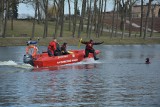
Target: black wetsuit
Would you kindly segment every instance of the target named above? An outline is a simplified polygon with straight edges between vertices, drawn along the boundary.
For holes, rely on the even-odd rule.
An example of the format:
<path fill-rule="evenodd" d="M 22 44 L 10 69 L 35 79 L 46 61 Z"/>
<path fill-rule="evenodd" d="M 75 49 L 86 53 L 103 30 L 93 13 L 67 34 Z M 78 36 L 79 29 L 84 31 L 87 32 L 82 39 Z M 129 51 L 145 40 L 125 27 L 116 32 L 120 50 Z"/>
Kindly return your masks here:
<path fill-rule="evenodd" d="M 66 48 L 67 48 L 66 44 L 63 44 L 61 47 L 61 53 L 62 55 L 66 55 L 69 54 Z"/>
<path fill-rule="evenodd" d="M 96 54 L 94 49 L 93 46 L 94 45 L 98 45 L 103 43 L 104 42 L 100 42 L 94 43 L 91 39 L 89 42 L 81 41 L 81 43 L 86 45 L 85 52 L 85 56 L 83 57 L 88 57 L 89 53 L 93 53 L 94 59 L 97 60 L 99 59 L 97 57 L 96 59 Z"/>
<path fill-rule="evenodd" d="M 56 43 L 56 50 L 54 51 L 54 55 L 57 56 L 61 55 L 61 50 L 59 44 L 60 43 Z"/>

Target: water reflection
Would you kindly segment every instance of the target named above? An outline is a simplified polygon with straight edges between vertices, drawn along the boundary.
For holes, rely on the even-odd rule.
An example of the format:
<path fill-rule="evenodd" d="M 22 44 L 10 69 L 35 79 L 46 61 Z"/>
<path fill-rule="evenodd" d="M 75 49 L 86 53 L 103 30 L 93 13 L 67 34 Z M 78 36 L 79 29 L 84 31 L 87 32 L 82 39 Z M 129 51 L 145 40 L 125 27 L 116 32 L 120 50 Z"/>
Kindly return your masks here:
<path fill-rule="evenodd" d="M 85 62 L 77 64 L 54 67 L 42 68 L 33 68 L 27 65 L 23 65 L 22 62 L 21 55 L 23 58 L 23 47 L 6 47 L 9 49 L 0 48 L 0 106 L 9 107 L 68 107 L 116 107 L 160 107 L 160 81 L 159 77 L 160 73 L 159 67 L 160 63 L 160 45 L 134 45 L 132 46 L 128 45 L 124 46 L 120 45 L 103 45 L 101 46 L 96 46 L 96 49 L 100 49 L 102 52 L 98 57 L 100 58 L 99 62 L 92 61 L 85 63 Z M 145 64 L 145 57 L 149 57 L 151 61 L 151 64 Z M 77 48 L 73 46 L 68 48 Z"/>
<path fill-rule="evenodd" d="M 70 70 L 54 72 L 46 72 L 45 75 L 38 77 L 34 78 L 34 81 L 37 83 L 32 87 L 35 87 L 36 91 L 35 89 L 34 92 L 37 92 L 33 94 L 32 99 L 30 99 L 33 104 L 41 104 L 41 103 L 49 105 L 50 104 L 56 106 L 79 106 L 81 105 L 92 106 L 96 104 L 95 100 L 97 100 L 97 102 L 103 100 L 104 96 L 105 87 L 103 84 L 104 82 L 98 77 L 94 75 L 94 72 L 91 72 L 91 70 L 85 72 L 75 71 L 72 69 L 70 69 Z M 45 73 L 43 72 L 42 72 L 43 74 Z"/>
<path fill-rule="evenodd" d="M 70 64 L 72 65 L 67 65 L 57 66 L 49 67 L 45 67 L 41 68 L 43 67 L 39 68 L 35 68 L 34 66 L 33 71 L 37 72 L 46 71 L 52 71 L 65 70 L 69 70 L 67 69 L 73 70 L 86 69 L 87 70 L 88 69 L 92 69 L 96 68 L 98 64 L 84 64 L 76 65 L 78 64 L 74 65 Z"/>

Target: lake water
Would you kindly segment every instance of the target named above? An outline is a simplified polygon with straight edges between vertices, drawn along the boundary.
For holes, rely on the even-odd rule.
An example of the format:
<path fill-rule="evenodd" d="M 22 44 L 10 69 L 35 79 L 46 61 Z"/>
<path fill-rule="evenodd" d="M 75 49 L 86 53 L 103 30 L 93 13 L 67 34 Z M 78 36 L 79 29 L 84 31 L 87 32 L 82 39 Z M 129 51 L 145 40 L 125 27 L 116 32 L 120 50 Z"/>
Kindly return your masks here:
<path fill-rule="evenodd" d="M 86 60 L 75 64 L 66 65 L 57 67 L 41 68 L 34 68 L 31 66 L 23 63 L 23 56 L 25 53 L 25 47 L 21 46 L 5 47 L 0 47 L 0 107 L 160 107 L 160 45 L 99 45 L 94 48 L 101 50 L 101 54 L 97 56 L 101 59 L 95 62 L 93 59 Z M 145 60 L 149 56 L 151 63 L 149 64 L 145 64 Z M 47 47 L 39 47 L 39 51 L 45 51 Z M 76 49 L 76 46 L 68 46 L 68 49 Z M 80 47 L 83 49 L 84 45 Z"/>

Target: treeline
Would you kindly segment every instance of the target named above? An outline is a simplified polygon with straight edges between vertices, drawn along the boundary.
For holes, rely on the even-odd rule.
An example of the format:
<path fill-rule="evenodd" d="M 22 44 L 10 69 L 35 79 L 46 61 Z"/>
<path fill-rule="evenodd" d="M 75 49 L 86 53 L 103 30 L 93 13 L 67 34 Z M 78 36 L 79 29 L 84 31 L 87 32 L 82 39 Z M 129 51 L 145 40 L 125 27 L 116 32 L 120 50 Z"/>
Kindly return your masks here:
<path fill-rule="evenodd" d="M 156 0 L 102 0 L 0 0 L 0 36 L 4 38 L 6 37 L 7 21 L 11 19 L 11 29 L 14 30 L 13 27 L 13 21 L 18 19 L 18 6 L 20 3 L 24 3 L 29 5 L 33 5 L 35 13 L 33 18 L 32 33 L 31 38 L 34 38 L 35 34 L 35 28 L 36 23 L 44 23 L 43 38 L 46 38 L 48 35 L 48 21 L 50 20 L 54 20 L 55 22 L 55 28 L 53 31 L 53 38 L 57 38 L 57 36 L 63 37 L 64 35 L 64 24 L 67 23 L 68 29 L 68 30 L 72 32 L 72 37 L 76 37 L 80 38 L 83 31 L 84 32 L 86 33 L 88 38 L 90 38 L 92 33 L 93 33 L 97 36 L 95 37 L 100 37 L 102 34 L 104 30 L 103 30 L 105 26 L 104 20 L 106 20 L 107 5 L 109 3 L 113 3 L 113 9 L 111 13 L 112 13 L 111 38 L 117 35 L 117 31 L 121 31 L 121 36 L 122 40 L 125 36 L 126 28 L 126 22 L 128 19 L 129 23 L 129 30 L 128 36 L 131 37 L 132 31 L 132 10 L 133 6 L 138 4 L 138 2 L 141 6 L 141 20 L 139 32 L 140 32 L 140 37 L 142 37 L 145 39 L 148 32 L 148 23 L 149 15 L 152 14 L 152 27 L 150 32 L 150 36 L 154 35 L 153 34 L 154 12 L 155 7 L 157 4 Z M 68 15 L 65 15 L 65 11 L 64 9 L 65 5 L 68 5 Z M 144 5 L 146 4 L 148 8 L 146 12 L 144 14 Z M 118 20 L 120 20 L 120 26 L 118 29 L 117 21 Z M 71 7 L 74 7 L 74 13 L 71 13 Z M 67 18 L 67 21 L 63 20 Z"/>

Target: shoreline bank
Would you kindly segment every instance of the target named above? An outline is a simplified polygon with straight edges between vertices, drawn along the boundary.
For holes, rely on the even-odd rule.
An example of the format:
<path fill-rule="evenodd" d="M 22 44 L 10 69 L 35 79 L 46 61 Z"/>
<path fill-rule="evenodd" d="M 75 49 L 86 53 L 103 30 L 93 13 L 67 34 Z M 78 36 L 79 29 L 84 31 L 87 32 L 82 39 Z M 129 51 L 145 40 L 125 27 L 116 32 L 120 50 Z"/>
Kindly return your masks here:
<path fill-rule="evenodd" d="M 138 44 L 142 45 L 153 44 L 160 44 L 160 38 L 148 38 L 144 40 L 143 38 L 125 38 L 123 39 L 119 38 L 115 37 L 117 38 L 99 37 L 101 38 L 92 38 L 95 42 L 99 42 L 104 41 L 103 45 L 131 45 Z M 28 37 L 7 37 L 5 38 L 0 38 L 0 46 L 26 46 L 26 42 L 31 39 Z M 74 45 L 73 46 L 78 44 L 80 38 L 64 37 L 58 37 L 57 40 L 60 44 L 64 44 L 62 43 L 67 42 L 69 46 L 70 45 Z M 48 44 L 52 39 L 52 37 L 48 37 L 46 38 L 40 38 L 38 42 L 38 45 L 43 46 L 47 46 Z M 88 38 L 83 38 L 83 41 L 87 41 L 90 39 Z M 38 39 L 38 37 L 35 37 L 37 38 L 32 39 L 37 41 Z"/>

